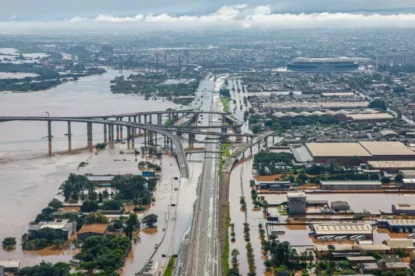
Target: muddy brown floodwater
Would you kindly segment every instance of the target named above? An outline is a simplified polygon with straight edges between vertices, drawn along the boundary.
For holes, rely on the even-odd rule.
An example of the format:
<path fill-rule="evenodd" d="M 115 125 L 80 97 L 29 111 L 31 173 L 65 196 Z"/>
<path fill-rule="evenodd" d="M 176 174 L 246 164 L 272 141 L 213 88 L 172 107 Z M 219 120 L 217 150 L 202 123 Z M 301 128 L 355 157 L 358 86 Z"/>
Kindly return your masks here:
<path fill-rule="evenodd" d="M 0 122 L 0 177 L 1 181 L 0 204 L 0 239 L 10 236 L 18 238 L 17 250 L 7 252 L 0 249 L 0 259 L 20 259 L 22 266 L 34 265 L 43 260 L 51 262 L 69 261 L 76 252 L 72 250 L 32 252 L 21 252 L 20 239 L 27 229 L 29 222 L 34 220 L 36 216 L 48 203 L 54 197 L 58 198 L 58 188 L 70 173 L 117 174 L 138 173 L 137 162 L 145 158 L 140 155 L 136 163 L 132 154 L 121 155 L 120 150 L 126 151 L 127 145 L 118 143 L 112 149 L 108 148 L 96 154 L 85 151 L 79 151 L 71 155 L 57 153 L 67 150 L 66 123 L 53 123 L 53 146 L 54 156 L 50 158 L 45 157 L 47 150 L 47 142 L 44 138 L 47 134 L 47 126 L 45 122 Z M 166 109 L 179 106 L 162 99 L 145 101 L 141 96 L 111 94 L 109 81 L 119 75 L 118 71 L 109 70 L 104 75 L 83 78 L 75 82 L 67 83 L 47 91 L 14 94 L 8 92 L 0 93 L 0 116 L 45 116 L 46 112 L 53 116 L 78 116 L 112 114 Z M 164 228 L 168 229 L 163 243 L 154 257 L 156 261 L 163 261 L 161 254 L 176 254 L 181 241 L 191 222 L 193 204 L 196 196 L 196 184 L 202 168 L 202 163 L 190 161 L 191 178 L 173 181 L 172 177 L 180 175 L 175 159 L 165 154 L 160 162 L 162 167 L 162 179 L 157 187 L 155 204 L 140 217 L 150 213 L 158 214 L 159 219 L 157 231 L 141 232 L 141 241 L 133 247 L 131 256 L 127 259 L 124 274 L 130 276 L 139 271 L 153 252 L 155 243 L 160 243 Z M 85 124 L 73 123 L 72 148 L 84 148 L 87 144 Z M 94 126 L 93 131 L 94 143 L 103 142 L 103 128 Z M 77 169 L 79 162 L 88 161 L 88 166 Z M 143 138 L 136 138 L 135 143 L 138 149 Z M 124 71 L 124 76 L 129 76 L 133 71 Z M 116 159 L 126 159 L 126 161 L 113 161 Z M 169 204 L 178 202 L 174 208 Z M 179 188 L 176 192 L 173 187 Z"/>

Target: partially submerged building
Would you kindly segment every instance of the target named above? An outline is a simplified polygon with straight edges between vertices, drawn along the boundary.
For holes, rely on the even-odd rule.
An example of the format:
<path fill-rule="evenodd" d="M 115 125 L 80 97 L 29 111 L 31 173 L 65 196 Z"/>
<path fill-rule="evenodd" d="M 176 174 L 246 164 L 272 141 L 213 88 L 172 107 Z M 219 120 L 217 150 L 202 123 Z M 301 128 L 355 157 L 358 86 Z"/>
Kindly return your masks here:
<path fill-rule="evenodd" d="M 78 231 L 77 235 L 78 239 L 83 240 L 84 240 L 92 236 L 106 236 L 108 232 L 108 225 L 106 224 L 86 224 L 82 226 L 82 228 Z"/>
<path fill-rule="evenodd" d="M 411 216 L 415 216 L 415 205 L 413 204 L 393 204 L 392 207 L 392 211 L 395 215 L 399 215 L 403 216 L 404 215 Z"/>
<path fill-rule="evenodd" d="M 328 223 L 324 224 L 313 224 L 314 232 L 315 236 L 325 236 L 329 235 L 338 236 L 344 236 L 348 237 L 356 235 L 360 235 L 365 237 L 365 239 L 371 239 L 373 235 L 373 229 L 371 224 L 363 223 Z"/>
<path fill-rule="evenodd" d="M 382 183 L 379 181 L 375 181 L 353 180 L 341 181 L 333 180 L 322 180 L 320 181 L 321 185 L 321 189 L 324 190 L 378 190 L 382 189 Z"/>
<path fill-rule="evenodd" d="M 288 192 L 287 195 L 288 203 L 287 205 L 288 209 L 288 213 L 293 214 L 305 214 L 306 212 L 307 201 L 306 200 L 306 194 L 303 192 L 300 191 L 296 192 Z"/>
<path fill-rule="evenodd" d="M 76 222 L 71 222 L 70 223 L 68 219 L 64 219 L 60 220 L 56 220 L 51 222 L 40 222 L 37 224 L 30 225 L 27 234 L 28 234 L 28 238 L 31 239 L 37 238 L 38 232 L 42 229 L 52 229 L 55 231 L 61 232 L 63 237 L 67 240 L 69 240 L 72 235 L 76 232 Z"/>
<path fill-rule="evenodd" d="M 3 273 L 14 273 L 12 274 L 18 275 L 20 271 L 20 261 L 18 260 L 1 260 L 0 263 L 0 268 L 2 268 Z M 3 275 L 5 274 L 1 274 Z"/>

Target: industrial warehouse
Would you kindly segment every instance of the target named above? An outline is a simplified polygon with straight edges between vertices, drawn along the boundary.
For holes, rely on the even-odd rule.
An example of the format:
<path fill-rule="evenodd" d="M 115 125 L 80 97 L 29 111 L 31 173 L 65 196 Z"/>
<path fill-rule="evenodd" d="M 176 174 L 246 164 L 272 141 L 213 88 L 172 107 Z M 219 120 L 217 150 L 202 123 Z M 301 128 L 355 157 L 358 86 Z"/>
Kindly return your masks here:
<path fill-rule="evenodd" d="M 375 141 L 367 142 L 340 143 L 307 143 L 306 148 L 311 156 L 313 161 L 316 163 L 325 163 L 331 160 L 339 164 L 353 164 L 358 165 L 358 162 L 364 162 L 388 160 L 388 161 L 393 160 L 400 161 L 415 160 L 415 153 L 403 144 L 399 142 L 381 142 Z"/>
<path fill-rule="evenodd" d="M 330 224 L 313 224 L 314 233 L 312 233 L 318 237 L 323 236 L 328 236 L 330 235 L 335 236 L 346 237 L 343 239 L 349 239 L 353 240 L 353 236 L 363 236 L 359 238 L 362 240 L 371 239 L 373 234 L 373 228 L 371 224 L 346 223 L 332 223 Z"/>
<path fill-rule="evenodd" d="M 322 191 L 323 190 L 380 190 L 382 187 L 382 183 L 379 181 L 364 181 L 358 180 L 360 181 L 320 181 Z"/>

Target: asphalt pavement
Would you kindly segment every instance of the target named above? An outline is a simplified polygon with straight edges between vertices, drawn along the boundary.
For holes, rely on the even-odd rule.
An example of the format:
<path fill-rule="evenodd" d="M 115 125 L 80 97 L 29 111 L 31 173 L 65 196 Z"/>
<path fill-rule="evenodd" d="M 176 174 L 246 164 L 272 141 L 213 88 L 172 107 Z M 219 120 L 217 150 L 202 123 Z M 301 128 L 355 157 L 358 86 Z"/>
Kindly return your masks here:
<path fill-rule="evenodd" d="M 198 198 L 195 207 L 193 220 L 191 230 L 182 242 L 182 246 L 176 264 L 174 275 L 180 276 L 187 275 L 196 275 L 217 276 L 221 275 L 220 258 L 220 252 L 218 235 L 219 193 L 219 166 L 220 154 L 216 153 L 206 153 L 205 155 L 203 171 L 198 184 Z M 200 108 L 204 111 L 220 111 L 220 99 L 218 93 L 213 93 L 213 86 L 217 91 L 220 86 L 212 81 L 205 81 L 205 88 L 197 95 L 202 96 Z M 203 125 L 221 125 L 220 116 L 212 114 L 201 117 Z M 217 143 L 210 143 L 205 146 L 206 151 L 211 152 L 220 150 L 220 145 L 219 140 L 211 140 Z M 212 137 L 205 136 L 207 139 Z"/>

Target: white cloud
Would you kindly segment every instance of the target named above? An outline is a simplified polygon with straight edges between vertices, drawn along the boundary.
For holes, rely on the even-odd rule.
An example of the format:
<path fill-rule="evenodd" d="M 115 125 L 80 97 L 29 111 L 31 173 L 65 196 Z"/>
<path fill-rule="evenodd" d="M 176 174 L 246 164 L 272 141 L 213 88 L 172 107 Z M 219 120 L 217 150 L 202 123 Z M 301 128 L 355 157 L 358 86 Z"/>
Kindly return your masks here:
<path fill-rule="evenodd" d="M 68 20 L 71 22 L 83 22 L 88 20 L 88 18 L 86 18 L 75 16 L 77 17 L 74 17 Z"/>
<path fill-rule="evenodd" d="M 100 22 L 139 22 L 143 20 L 144 16 L 142 15 L 137 15 L 134 17 L 116 17 L 109 15 L 99 15 L 93 20 Z"/>
<path fill-rule="evenodd" d="M 142 25 L 147 27 L 162 28 L 177 28 L 220 27 L 224 27 L 253 28 L 257 27 L 274 28 L 300 28 L 319 27 L 334 28 L 338 27 L 343 28 L 372 27 L 404 27 L 415 28 L 415 13 L 380 14 L 374 13 L 370 14 L 358 13 L 331 13 L 327 12 L 306 14 L 306 13 L 297 14 L 289 13 L 274 13 L 269 5 L 261 5 L 252 7 L 245 5 L 227 5 L 222 7 L 215 12 L 209 14 L 196 16 L 192 15 L 175 16 L 166 13 L 154 15 L 155 14 L 139 14 L 135 16 L 124 17 L 120 17 L 109 15 L 99 15 L 93 18 L 75 17 L 64 22 L 55 22 L 52 26 L 58 28 L 60 23 L 64 28 L 78 28 L 80 24 L 89 28 L 122 28 L 127 29 Z M 30 22 L 30 28 L 33 29 L 38 25 L 44 27 L 44 22 Z M 21 21 L 12 21 L 21 27 L 24 25 Z M 0 27 L 7 22 L 0 23 Z"/>

